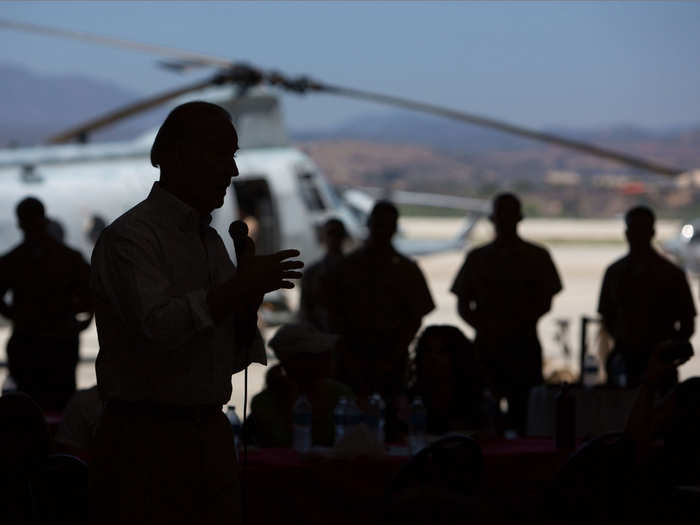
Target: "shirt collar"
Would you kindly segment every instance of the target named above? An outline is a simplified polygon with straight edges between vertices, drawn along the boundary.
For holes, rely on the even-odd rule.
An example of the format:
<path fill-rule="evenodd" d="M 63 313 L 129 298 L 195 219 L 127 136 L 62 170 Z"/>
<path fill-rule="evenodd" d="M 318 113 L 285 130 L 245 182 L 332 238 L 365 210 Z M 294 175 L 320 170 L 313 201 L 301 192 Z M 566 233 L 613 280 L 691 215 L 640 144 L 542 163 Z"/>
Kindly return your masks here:
<path fill-rule="evenodd" d="M 167 223 L 177 225 L 178 228 L 184 231 L 190 230 L 201 231 L 206 230 L 212 218 L 210 214 L 203 216 L 193 208 L 179 199 L 174 195 L 165 189 L 156 181 L 153 185 L 147 199 L 154 208 L 158 216 L 166 219 Z"/>

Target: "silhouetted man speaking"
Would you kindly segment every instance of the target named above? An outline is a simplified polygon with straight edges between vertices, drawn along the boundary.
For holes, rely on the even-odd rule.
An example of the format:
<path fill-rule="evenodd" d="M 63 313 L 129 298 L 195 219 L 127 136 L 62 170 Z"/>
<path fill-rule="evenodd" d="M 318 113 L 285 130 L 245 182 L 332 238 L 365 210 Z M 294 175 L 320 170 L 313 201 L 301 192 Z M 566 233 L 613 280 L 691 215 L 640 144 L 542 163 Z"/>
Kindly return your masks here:
<path fill-rule="evenodd" d="M 106 406 L 96 437 L 96 449 L 90 477 L 91 519 L 95 523 L 237 523 L 240 501 L 233 437 L 221 407 L 231 396 L 231 376 L 251 362 L 266 363 L 263 342 L 256 328 L 257 310 L 265 292 L 294 286 L 288 279 L 300 278 L 301 261 L 287 260 L 300 254 L 294 249 L 256 257 L 252 240 L 246 238 L 244 254 L 238 254 L 239 268 L 234 267 L 217 232 L 209 226 L 213 209 L 221 207 L 232 177 L 239 175 L 234 158 L 239 142 L 228 113 L 219 106 L 203 102 L 193 102 L 176 107 L 161 126 L 151 150 L 151 163 L 160 169 L 160 181 L 155 183 L 147 198 L 106 227 L 94 249 L 92 283 L 100 348 L 96 364 L 98 387 Z"/>

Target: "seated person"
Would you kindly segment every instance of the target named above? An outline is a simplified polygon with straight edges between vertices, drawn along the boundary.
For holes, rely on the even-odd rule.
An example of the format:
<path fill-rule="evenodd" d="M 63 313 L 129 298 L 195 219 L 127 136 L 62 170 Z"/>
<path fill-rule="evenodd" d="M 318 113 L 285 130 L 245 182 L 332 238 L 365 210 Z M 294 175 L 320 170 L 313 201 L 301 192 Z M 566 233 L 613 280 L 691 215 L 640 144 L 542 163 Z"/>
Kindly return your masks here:
<path fill-rule="evenodd" d="M 635 403 L 623 434 L 604 434 L 586 444 L 571 458 L 559 476 L 557 500 L 562 515 L 576 516 L 578 523 L 609 523 L 615 522 L 636 523 L 682 523 L 678 519 L 685 511 L 682 503 L 673 500 L 675 487 L 700 485 L 700 378 L 696 377 L 685 380 L 669 391 L 669 380 L 676 378 L 676 367 L 682 362 L 682 358 L 674 361 L 674 343 L 667 341 L 655 346 L 640 378 L 641 382 Z M 696 511 L 693 522 L 697 521 Z"/>
<path fill-rule="evenodd" d="M 62 420 L 54 439 L 57 451 L 64 452 L 78 457 L 85 460 L 89 459 L 94 437 L 102 411 L 103 405 L 96 385 L 88 389 L 78 390 L 70 399 L 64 411 Z"/>
<path fill-rule="evenodd" d="M 273 367 L 266 376 L 266 388 L 251 400 L 251 417 L 254 421 L 253 426 L 257 443 L 264 447 L 289 447 L 292 442 L 292 413 L 294 405 L 300 395 L 306 395 L 312 406 L 312 441 L 313 445 L 332 446 L 334 439 L 334 426 L 333 411 L 340 397 L 355 398 L 350 388 L 332 379 L 334 352 L 339 336 L 321 333 L 310 324 L 289 324 L 280 328 L 269 343 L 280 363 L 281 368 Z"/>
<path fill-rule="evenodd" d="M 485 411 L 486 401 L 480 376 L 473 344 L 457 327 L 448 325 L 433 325 L 426 328 L 421 335 L 416 346 L 414 359 L 411 367 L 413 376 L 409 394 L 413 398 L 420 396 L 425 404 L 427 411 L 427 430 L 429 434 L 442 434 L 452 430 L 460 430 L 481 428 L 488 424 L 488 415 Z"/>
<path fill-rule="evenodd" d="M 700 485 L 700 402 L 700 377 L 690 377 L 668 392 L 669 379 L 676 377 L 676 367 L 682 363 L 674 360 L 674 348 L 678 344 L 668 341 L 657 346 L 650 357 L 636 401 L 627 423 L 625 434 L 635 445 L 637 462 L 641 468 L 652 468 L 660 467 L 672 484 L 683 485 Z"/>

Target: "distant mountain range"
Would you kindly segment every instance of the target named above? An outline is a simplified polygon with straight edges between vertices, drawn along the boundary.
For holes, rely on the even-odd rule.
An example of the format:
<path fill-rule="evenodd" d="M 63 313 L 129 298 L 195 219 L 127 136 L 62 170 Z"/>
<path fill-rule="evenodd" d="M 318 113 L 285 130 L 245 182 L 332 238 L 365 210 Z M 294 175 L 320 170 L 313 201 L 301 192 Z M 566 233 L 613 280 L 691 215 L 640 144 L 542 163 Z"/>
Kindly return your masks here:
<path fill-rule="evenodd" d="M 626 170 L 608 162 L 493 131 L 405 111 L 383 111 L 355 118 L 329 131 L 296 130 L 291 126 L 293 139 L 299 143 L 320 146 L 309 148 L 318 152 L 326 144 L 339 142 L 415 146 L 422 151 L 431 150 L 435 156 L 446 156 L 458 163 L 468 165 L 473 173 L 495 173 L 527 179 L 539 176 L 549 169 L 588 171 L 602 170 L 621 172 Z M 25 145 L 38 143 L 52 134 L 109 110 L 139 99 L 143 95 L 87 76 L 75 75 L 40 75 L 15 64 L 0 64 L 0 145 L 16 144 Z M 601 129 L 546 129 L 551 132 L 644 156 L 682 167 L 700 167 L 700 125 L 659 130 L 651 130 L 632 125 L 622 125 Z M 95 135 L 92 140 L 113 140 L 129 138 L 161 122 L 168 109 L 160 108 Z"/>
<path fill-rule="evenodd" d="M 610 164 L 593 158 L 580 162 L 581 155 L 534 141 L 437 117 L 423 115 L 405 111 L 393 111 L 384 113 L 363 116 L 348 122 L 331 131 L 321 132 L 301 132 L 292 135 L 302 141 L 334 141 L 346 139 L 386 144 L 413 144 L 427 147 L 475 162 L 479 160 L 493 159 L 494 155 L 504 155 L 509 158 L 525 159 L 534 156 L 557 157 L 557 163 L 550 168 L 597 169 Z M 632 125 L 619 125 L 598 129 L 546 128 L 542 131 L 643 156 L 648 156 L 672 165 L 687 166 L 700 166 L 700 124 L 692 126 L 679 126 L 666 129 L 654 130 Z M 568 157 L 577 157 L 580 161 L 570 162 Z"/>
<path fill-rule="evenodd" d="M 105 112 L 136 100 L 142 95 L 94 78 L 75 74 L 61 75 L 41 75 L 14 64 L 2 63 L 0 67 L 0 145 L 5 146 L 11 143 L 22 145 L 36 144 L 53 134 Z M 131 137 L 158 121 L 154 111 L 149 114 L 137 117 L 96 135 L 94 140 L 115 140 Z M 164 110 L 156 110 L 162 114 Z"/>

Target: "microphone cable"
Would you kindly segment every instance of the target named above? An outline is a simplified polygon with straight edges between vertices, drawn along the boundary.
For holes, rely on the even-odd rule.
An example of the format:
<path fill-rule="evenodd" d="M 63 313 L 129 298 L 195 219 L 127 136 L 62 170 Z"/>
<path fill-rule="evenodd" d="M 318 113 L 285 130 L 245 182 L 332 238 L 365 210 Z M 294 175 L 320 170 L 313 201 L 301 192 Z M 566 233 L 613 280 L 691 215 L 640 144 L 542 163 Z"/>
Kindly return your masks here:
<path fill-rule="evenodd" d="M 245 350 L 244 375 L 243 421 L 241 427 L 241 438 L 243 445 L 243 460 L 240 479 L 241 485 L 241 507 L 242 521 L 243 525 L 247 525 L 248 521 L 247 510 L 247 485 L 248 443 L 247 435 L 249 430 L 246 425 L 247 419 L 248 375 L 248 368 L 250 352 L 250 348 L 247 344 Z M 228 230 L 229 234 L 233 242 L 237 261 L 237 266 L 240 267 L 240 260 L 245 248 L 245 243 L 248 233 L 248 228 L 245 222 L 238 220 L 231 223 Z"/>

